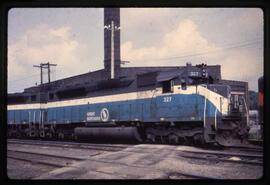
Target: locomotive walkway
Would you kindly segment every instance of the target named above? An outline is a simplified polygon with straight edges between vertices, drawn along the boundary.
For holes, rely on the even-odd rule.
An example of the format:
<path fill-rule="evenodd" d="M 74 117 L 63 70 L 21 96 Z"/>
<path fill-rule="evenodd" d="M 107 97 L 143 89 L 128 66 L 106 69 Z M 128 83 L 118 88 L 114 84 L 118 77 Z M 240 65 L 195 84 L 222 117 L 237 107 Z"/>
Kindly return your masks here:
<path fill-rule="evenodd" d="M 254 150 L 233 149 L 223 150 L 208 150 L 190 146 L 181 146 L 149 144 L 102 144 L 84 143 L 23 140 L 9 140 L 7 149 L 8 163 L 8 175 L 10 178 L 35 179 L 254 179 L 262 177 L 263 161 L 262 151 L 258 149 Z M 16 163 L 17 167 L 21 165 L 22 169 L 26 169 L 25 174 L 18 174 L 12 165 Z M 35 173 L 30 172 L 32 167 Z"/>

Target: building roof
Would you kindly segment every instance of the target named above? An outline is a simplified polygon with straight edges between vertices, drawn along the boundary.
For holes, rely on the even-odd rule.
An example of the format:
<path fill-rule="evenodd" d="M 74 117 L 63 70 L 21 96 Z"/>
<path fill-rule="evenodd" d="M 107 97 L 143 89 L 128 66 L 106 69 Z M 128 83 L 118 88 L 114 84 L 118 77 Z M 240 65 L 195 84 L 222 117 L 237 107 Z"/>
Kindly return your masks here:
<path fill-rule="evenodd" d="M 86 73 L 74 76 L 53 81 L 50 84 L 46 83 L 42 85 L 34 86 L 27 88 L 24 89 L 24 93 L 34 93 L 38 92 L 42 87 L 46 92 L 47 90 L 54 91 L 61 89 L 77 87 L 82 86 L 91 86 L 95 85 L 98 81 L 106 80 L 105 71 L 104 69 L 103 69 L 95 71 Z M 142 74 L 154 72 L 169 71 L 171 71 L 160 75 L 166 75 L 161 78 L 163 78 L 164 77 L 172 71 L 180 71 L 178 70 L 187 67 L 185 66 L 155 66 L 151 67 L 121 67 L 120 69 L 120 73 L 119 78 L 131 79 L 135 79 L 138 74 Z M 218 80 L 221 79 L 220 69 L 220 65 L 210 65 L 212 66 L 207 66 L 207 69 L 209 73 L 213 78 Z M 197 67 L 195 66 L 190 66 L 193 67 Z"/>

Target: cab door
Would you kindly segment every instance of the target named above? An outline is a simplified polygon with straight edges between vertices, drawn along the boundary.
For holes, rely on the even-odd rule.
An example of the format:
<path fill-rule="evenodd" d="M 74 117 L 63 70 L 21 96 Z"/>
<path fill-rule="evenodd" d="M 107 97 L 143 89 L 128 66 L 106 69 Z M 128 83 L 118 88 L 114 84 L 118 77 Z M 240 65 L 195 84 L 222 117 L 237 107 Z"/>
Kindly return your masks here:
<path fill-rule="evenodd" d="M 165 120 L 168 118 L 173 118 L 177 117 L 178 108 L 177 105 L 177 100 L 173 93 L 174 89 L 173 90 L 174 84 L 174 83 L 172 79 L 169 80 L 161 82 L 161 91 L 157 97 L 156 95 L 155 105 L 156 103 L 156 118 L 160 120 Z"/>

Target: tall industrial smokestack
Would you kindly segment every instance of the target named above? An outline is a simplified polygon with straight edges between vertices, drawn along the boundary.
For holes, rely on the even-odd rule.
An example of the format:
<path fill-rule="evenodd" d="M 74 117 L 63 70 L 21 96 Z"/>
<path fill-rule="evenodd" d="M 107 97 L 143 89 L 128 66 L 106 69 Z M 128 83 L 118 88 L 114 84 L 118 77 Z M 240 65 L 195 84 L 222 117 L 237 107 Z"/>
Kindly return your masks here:
<path fill-rule="evenodd" d="M 120 55 L 120 8 L 104 8 L 104 66 L 106 75 L 106 79 L 114 79 L 119 77 L 120 69 L 120 60 L 121 62 Z"/>

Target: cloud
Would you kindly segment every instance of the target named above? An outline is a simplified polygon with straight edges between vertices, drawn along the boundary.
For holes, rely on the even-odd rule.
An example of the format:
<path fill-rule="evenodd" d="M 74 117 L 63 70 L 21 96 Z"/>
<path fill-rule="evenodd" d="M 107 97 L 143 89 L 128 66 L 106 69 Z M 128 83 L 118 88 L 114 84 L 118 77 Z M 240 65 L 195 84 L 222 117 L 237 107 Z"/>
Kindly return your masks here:
<path fill-rule="evenodd" d="M 59 78 L 81 73 L 86 71 L 89 66 L 86 59 L 82 56 L 87 52 L 87 47 L 82 43 L 80 43 L 71 36 L 70 32 L 72 28 L 65 26 L 58 27 L 56 28 L 52 28 L 45 24 L 40 24 L 26 31 L 17 41 L 13 43 L 9 43 L 8 50 L 8 78 L 9 84 L 12 89 L 16 89 L 12 83 L 12 81 L 15 81 L 21 78 L 21 83 L 26 83 L 23 79 L 27 79 L 30 81 L 33 86 L 35 82 L 39 82 L 39 70 L 33 68 L 33 64 L 36 64 L 48 62 L 57 64 L 57 77 Z M 29 76 L 34 75 L 32 74 L 36 74 L 32 79 L 28 79 Z M 30 85 L 28 81 L 27 85 Z M 24 87 L 26 86 L 20 85 Z"/>
<path fill-rule="evenodd" d="M 231 51 L 226 54 L 223 60 L 221 60 L 222 68 L 221 73 L 222 71 L 222 78 L 226 79 L 235 80 L 245 81 L 249 82 L 249 89 L 257 89 L 258 85 L 257 86 L 258 79 L 263 73 L 263 55 L 262 50 L 258 52 L 259 51 L 254 51 L 254 47 L 252 52 L 252 49 L 240 49 L 236 51 Z M 258 55 L 259 52 L 259 57 Z"/>
<path fill-rule="evenodd" d="M 231 21 L 226 21 L 224 25 L 225 27 L 226 25 L 227 29 L 231 31 L 231 34 L 240 37 L 250 37 L 252 38 L 258 36 L 262 37 L 263 35 L 263 13 L 262 9 L 258 8 L 252 8 L 248 9 L 240 9 L 241 14 L 238 16 L 232 17 L 234 18 L 229 20 Z"/>
<path fill-rule="evenodd" d="M 178 13 L 178 9 L 176 8 L 122 8 L 121 11 L 121 17 L 123 17 L 123 19 L 121 19 L 127 27 L 132 28 L 139 28 L 143 27 L 146 20 L 151 23 L 154 24 L 162 22 L 167 21 L 172 18 Z M 127 18 L 129 19 L 124 19 Z"/>
<path fill-rule="evenodd" d="M 207 39 L 202 36 L 198 29 L 197 25 L 193 21 L 189 19 L 185 19 L 178 24 L 175 29 L 167 33 L 160 39 L 160 43 L 156 46 L 137 48 L 134 47 L 132 42 L 128 41 L 122 44 L 121 47 L 122 58 L 125 60 L 135 61 L 136 66 L 144 65 L 142 66 L 149 65 L 159 64 L 166 65 L 170 64 L 173 65 L 179 65 L 179 61 L 157 61 L 158 59 L 177 56 L 182 56 L 191 54 L 220 49 L 214 43 L 210 43 Z"/>
<path fill-rule="evenodd" d="M 217 46 L 214 42 L 210 42 L 207 38 L 203 36 L 195 22 L 190 19 L 185 19 L 178 24 L 178 26 L 164 35 L 160 40 L 159 44 L 147 47 L 134 47 L 134 43 L 130 41 L 125 42 L 121 46 L 122 59 L 131 61 L 130 66 L 152 66 L 161 65 L 159 66 L 170 65 L 179 66 L 183 65 L 187 62 L 191 62 L 194 64 L 205 62 L 209 65 L 221 65 L 222 79 L 248 81 L 250 89 L 257 89 L 257 78 L 263 74 L 263 56 L 262 49 L 257 45 L 241 48 L 229 49 L 225 47 Z M 173 58 L 177 58 L 172 60 L 161 60 L 168 58 Z"/>

